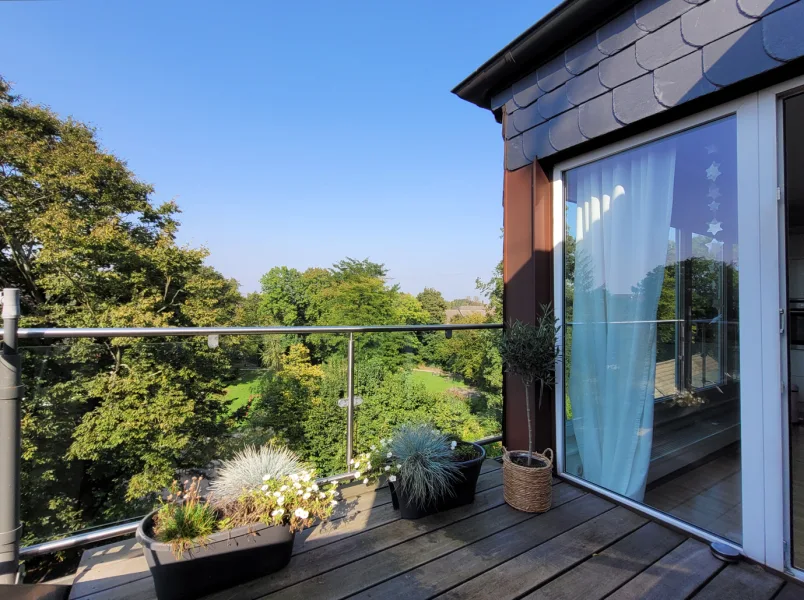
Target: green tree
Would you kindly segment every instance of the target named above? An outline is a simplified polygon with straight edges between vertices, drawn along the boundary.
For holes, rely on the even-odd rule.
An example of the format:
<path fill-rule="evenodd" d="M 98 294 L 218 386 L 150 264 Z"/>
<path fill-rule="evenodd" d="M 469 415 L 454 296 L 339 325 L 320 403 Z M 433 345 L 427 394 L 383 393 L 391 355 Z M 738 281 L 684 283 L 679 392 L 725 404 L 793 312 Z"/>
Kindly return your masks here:
<path fill-rule="evenodd" d="M 24 326 L 89 327 L 209 326 L 232 322 L 240 298 L 235 284 L 204 264 L 207 250 L 178 246 L 175 242 L 177 206 L 170 202 L 157 207 L 150 202 L 151 187 L 137 179 L 121 160 L 102 150 L 93 128 L 11 95 L 7 84 L 0 79 L 0 283 L 21 288 Z M 23 404 L 23 510 L 25 543 L 112 518 L 135 515 L 142 498 L 169 482 L 178 467 L 202 464 L 211 456 L 214 441 L 226 425 L 226 408 L 220 399 L 221 379 L 230 366 L 226 353 L 210 351 L 203 342 L 168 343 L 162 340 L 115 340 L 51 341 L 23 351 L 23 376 L 28 389 Z"/>
<path fill-rule="evenodd" d="M 428 313 L 429 317 L 428 323 L 441 324 L 446 322 L 446 315 L 447 303 L 440 291 L 433 288 L 426 287 L 422 292 L 417 295 L 417 298 L 424 310 Z"/>

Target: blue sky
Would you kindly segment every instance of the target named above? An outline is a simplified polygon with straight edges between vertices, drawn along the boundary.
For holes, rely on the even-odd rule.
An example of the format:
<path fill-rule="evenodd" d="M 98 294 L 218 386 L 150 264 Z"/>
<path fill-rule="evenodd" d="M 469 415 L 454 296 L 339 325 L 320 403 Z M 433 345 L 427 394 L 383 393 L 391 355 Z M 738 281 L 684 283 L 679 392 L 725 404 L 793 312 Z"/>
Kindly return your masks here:
<path fill-rule="evenodd" d="M 557 1 L 506 2 L 505 9 L 487 1 L 341 2 L 73 0 L 40 2 L 0 2 L 0 73 L 14 84 L 16 92 L 97 127 L 105 148 L 124 159 L 140 179 L 156 186 L 155 201 L 176 199 L 183 211 L 178 241 L 210 249 L 209 263 L 250 291 L 258 289 L 260 275 L 273 266 L 326 266 L 346 256 L 384 262 L 403 290 L 416 294 L 426 286 L 437 287 L 449 298 L 473 295 L 475 277 L 487 278 L 501 256 L 502 140 L 492 115 L 451 95 L 451 88 L 555 5 Z"/>

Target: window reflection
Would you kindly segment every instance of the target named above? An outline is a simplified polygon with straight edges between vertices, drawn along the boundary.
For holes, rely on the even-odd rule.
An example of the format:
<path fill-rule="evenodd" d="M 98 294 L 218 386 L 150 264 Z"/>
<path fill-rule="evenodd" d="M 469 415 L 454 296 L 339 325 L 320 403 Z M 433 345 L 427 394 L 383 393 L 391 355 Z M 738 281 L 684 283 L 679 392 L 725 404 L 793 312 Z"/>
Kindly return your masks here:
<path fill-rule="evenodd" d="M 565 376 L 566 428 L 565 463 L 567 471 L 735 541 L 741 541 L 739 434 L 738 252 L 737 221 L 736 121 L 732 116 L 565 172 L 566 203 L 565 276 Z"/>

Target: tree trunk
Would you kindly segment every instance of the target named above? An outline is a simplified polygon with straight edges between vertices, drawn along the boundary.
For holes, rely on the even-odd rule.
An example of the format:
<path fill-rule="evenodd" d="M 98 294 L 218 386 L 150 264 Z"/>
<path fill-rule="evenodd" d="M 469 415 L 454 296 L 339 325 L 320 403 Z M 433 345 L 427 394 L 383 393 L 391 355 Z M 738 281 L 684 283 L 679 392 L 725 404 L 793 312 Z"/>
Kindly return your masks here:
<path fill-rule="evenodd" d="M 526 412 L 528 429 L 528 453 L 527 466 L 532 466 L 533 441 L 532 422 L 531 416 L 529 394 L 529 382 L 523 382 L 525 387 Z"/>

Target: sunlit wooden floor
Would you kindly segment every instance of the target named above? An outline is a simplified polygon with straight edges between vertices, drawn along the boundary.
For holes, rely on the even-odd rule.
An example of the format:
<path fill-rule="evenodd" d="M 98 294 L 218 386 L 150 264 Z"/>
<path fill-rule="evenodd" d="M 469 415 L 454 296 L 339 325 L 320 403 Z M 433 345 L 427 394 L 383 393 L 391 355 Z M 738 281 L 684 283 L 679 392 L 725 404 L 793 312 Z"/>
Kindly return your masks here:
<path fill-rule="evenodd" d="M 335 519 L 298 535 L 291 565 L 282 571 L 208 597 L 216 600 L 271 598 L 315 599 L 354 598 L 402 599 L 463 598 L 502 600 L 520 598 L 638 599 L 741 598 L 760 600 L 802 598 L 804 590 L 758 567 L 744 563 L 729 566 L 713 558 L 707 546 L 565 482 L 554 481 L 554 506 L 547 514 L 535 515 L 515 511 L 503 502 L 501 464 L 488 459 L 480 476 L 476 501 L 471 505 L 415 521 L 401 521 L 391 505 L 388 488 L 368 489 L 362 486 L 344 489 L 346 501 Z M 90 600 L 153 600 L 155 596 L 144 558 L 136 543 L 131 540 L 86 551 L 70 598 Z"/>

